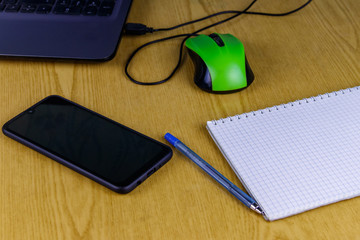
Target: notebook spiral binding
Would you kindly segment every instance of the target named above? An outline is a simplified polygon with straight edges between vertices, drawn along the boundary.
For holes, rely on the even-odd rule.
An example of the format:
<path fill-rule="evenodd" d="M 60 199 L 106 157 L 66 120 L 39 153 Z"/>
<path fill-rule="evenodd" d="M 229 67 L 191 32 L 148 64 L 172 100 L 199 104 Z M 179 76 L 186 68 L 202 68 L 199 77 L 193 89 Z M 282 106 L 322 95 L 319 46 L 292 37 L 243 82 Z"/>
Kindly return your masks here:
<path fill-rule="evenodd" d="M 329 93 L 321 94 L 320 95 L 302 99 L 291 102 L 270 107 L 263 109 L 258 110 L 240 114 L 237 115 L 210 121 L 213 125 L 223 124 L 227 122 L 232 122 L 232 121 L 244 119 L 256 116 L 260 114 L 264 114 L 274 112 L 272 111 L 277 111 L 281 109 L 285 109 L 288 107 L 293 107 L 295 106 L 309 103 L 314 102 L 328 98 L 346 94 L 347 93 L 353 93 L 351 92 L 360 90 L 360 86 L 358 86 L 351 88 L 343 89 Z"/>

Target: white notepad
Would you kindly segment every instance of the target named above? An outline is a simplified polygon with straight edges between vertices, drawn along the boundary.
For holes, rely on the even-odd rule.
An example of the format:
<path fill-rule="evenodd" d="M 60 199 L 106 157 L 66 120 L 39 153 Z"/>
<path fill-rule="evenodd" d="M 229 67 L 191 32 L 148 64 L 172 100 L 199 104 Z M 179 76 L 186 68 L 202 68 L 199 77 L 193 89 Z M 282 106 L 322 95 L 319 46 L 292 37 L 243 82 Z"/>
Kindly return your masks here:
<path fill-rule="evenodd" d="M 263 210 L 265 219 L 272 221 L 335 202 L 355 197 L 360 195 L 360 87 L 355 87 L 260 110 L 214 121 L 207 121 L 207 127 L 212 137 L 248 192 L 257 202 Z"/>

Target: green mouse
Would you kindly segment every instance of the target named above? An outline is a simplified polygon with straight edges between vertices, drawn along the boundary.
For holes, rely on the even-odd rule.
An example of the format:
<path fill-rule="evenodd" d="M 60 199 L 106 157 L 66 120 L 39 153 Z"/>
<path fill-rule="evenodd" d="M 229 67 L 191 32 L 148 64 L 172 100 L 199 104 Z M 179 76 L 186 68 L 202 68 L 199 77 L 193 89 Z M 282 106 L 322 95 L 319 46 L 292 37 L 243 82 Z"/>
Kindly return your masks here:
<path fill-rule="evenodd" d="M 244 47 L 240 40 L 230 34 L 223 34 L 213 33 L 209 35 L 202 34 L 186 40 L 185 45 L 187 48 L 195 66 L 195 75 L 194 80 L 197 86 L 201 88 L 202 90 L 213 93 L 232 93 L 243 89 L 249 86 L 254 81 L 254 75 L 249 65 L 245 55 Z"/>

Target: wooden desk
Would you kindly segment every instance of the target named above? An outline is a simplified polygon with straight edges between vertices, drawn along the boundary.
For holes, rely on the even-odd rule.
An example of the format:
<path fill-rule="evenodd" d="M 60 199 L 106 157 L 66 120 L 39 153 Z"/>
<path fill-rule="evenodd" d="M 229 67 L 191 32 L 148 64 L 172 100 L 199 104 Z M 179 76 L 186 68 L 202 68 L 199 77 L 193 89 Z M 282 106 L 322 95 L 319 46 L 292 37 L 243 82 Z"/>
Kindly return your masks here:
<path fill-rule="evenodd" d="M 319 0 L 312 3 L 299 13 L 285 17 L 243 16 L 205 32 L 231 33 L 241 39 L 245 46 L 247 57 L 256 76 L 254 84 L 242 92 L 228 95 L 214 95 L 199 90 L 193 82 L 194 69 L 189 57 L 185 57 L 182 67 L 172 80 L 163 85 L 146 87 L 133 84 L 125 76 L 123 67 L 128 56 L 135 47 L 150 40 L 182 32 L 188 32 L 211 22 L 202 23 L 176 31 L 137 37 L 125 36 L 121 42 L 117 56 L 110 62 L 96 64 L 91 63 L 29 61 L 0 59 L 0 121 L 1 125 L 27 107 L 50 94 L 59 94 L 89 108 L 137 130 L 164 142 L 163 135 L 168 131 L 179 137 L 200 155 L 232 181 L 239 185 L 239 181 L 205 129 L 206 121 L 275 105 L 327 92 L 359 85 L 360 75 L 360 40 L 359 35 L 360 7 L 359 1 Z M 275 239 L 359 239 L 359 215 L 360 197 L 344 201 L 271 223 L 247 209 L 231 195 L 221 188 L 190 161 L 175 151 L 173 159 L 132 193 L 125 195 L 117 194 L 0 134 L 0 239 Z M 244 8 L 250 1 L 225 0 L 221 1 L 135 0 L 128 21 L 145 23 L 150 26 L 161 27 L 171 26 L 221 10 Z M 145 49 L 136 59 L 130 70 L 136 77 L 145 80 L 156 80 L 167 74 L 176 62 L 179 39 Z M 298 0 L 286 1 L 258 1 L 251 10 L 273 12 L 286 11 L 299 5 Z"/>

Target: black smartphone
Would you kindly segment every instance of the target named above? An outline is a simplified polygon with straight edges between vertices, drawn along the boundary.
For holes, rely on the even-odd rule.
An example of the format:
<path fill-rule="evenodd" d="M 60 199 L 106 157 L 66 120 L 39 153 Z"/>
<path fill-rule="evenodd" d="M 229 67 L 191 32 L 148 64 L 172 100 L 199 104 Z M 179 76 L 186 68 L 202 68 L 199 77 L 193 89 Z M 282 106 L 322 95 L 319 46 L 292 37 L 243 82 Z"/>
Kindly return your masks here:
<path fill-rule="evenodd" d="M 170 147 L 101 115 L 62 97 L 53 95 L 44 99 L 9 121 L 3 127 L 3 133 L 13 139 L 43 154 L 116 192 L 123 193 L 129 192 L 142 182 L 167 162 L 172 157 L 172 151 Z"/>

